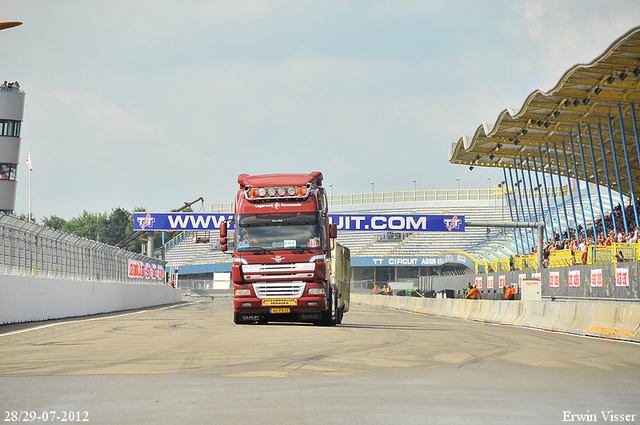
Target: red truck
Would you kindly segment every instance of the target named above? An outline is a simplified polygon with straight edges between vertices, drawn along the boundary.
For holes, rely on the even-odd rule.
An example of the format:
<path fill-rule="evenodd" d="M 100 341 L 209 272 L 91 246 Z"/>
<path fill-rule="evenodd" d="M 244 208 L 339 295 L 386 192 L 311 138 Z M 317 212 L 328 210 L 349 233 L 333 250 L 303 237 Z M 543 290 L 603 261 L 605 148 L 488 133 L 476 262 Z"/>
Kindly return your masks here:
<path fill-rule="evenodd" d="M 326 192 L 322 186 L 323 174 L 317 171 L 307 174 L 297 174 L 239 175 L 238 180 L 240 187 L 236 196 L 233 243 L 234 320 L 235 324 L 276 321 L 310 322 L 322 325 L 331 326 L 341 322 L 343 313 L 349 309 L 349 279 L 345 285 L 332 284 L 329 265 L 332 254 L 332 243 L 337 234 L 336 224 L 330 224 Z M 231 232 L 226 223 L 220 225 L 220 242 L 222 251 L 228 251 Z"/>

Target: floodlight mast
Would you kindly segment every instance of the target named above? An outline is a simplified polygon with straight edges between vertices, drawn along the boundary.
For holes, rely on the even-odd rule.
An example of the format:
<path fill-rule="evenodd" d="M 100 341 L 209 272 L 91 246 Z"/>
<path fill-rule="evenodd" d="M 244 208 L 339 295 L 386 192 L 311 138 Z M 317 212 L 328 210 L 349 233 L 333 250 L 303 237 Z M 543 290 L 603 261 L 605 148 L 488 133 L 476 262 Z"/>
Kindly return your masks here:
<path fill-rule="evenodd" d="M 465 227 L 486 227 L 515 228 L 536 228 L 538 237 L 537 244 L 537 267 L 539 271 L 543 268 L 543 256 L 542 258 L 544 230 L 545 224 L 544 222 L 510 222 L 488 221 L 465 221 Z"/>

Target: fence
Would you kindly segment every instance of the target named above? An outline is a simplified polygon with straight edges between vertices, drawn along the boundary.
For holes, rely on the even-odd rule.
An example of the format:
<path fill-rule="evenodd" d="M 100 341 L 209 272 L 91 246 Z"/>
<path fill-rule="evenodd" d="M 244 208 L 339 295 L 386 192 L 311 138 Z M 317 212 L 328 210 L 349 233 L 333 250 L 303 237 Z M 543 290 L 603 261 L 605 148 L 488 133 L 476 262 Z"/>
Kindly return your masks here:
<path fill-rule="evenodd" d="M 471 274 L 456 276 L 420 276 L 420 290 L 425 291 L 441 291 L 447 289 L 454 290 L 456 297 L 462 297 L 466 289 L 468 282 L 475 283 L 479 288 L 483 297 L 491 299 L 503 299 L 503 285 L 510 283 L 518 287 L 522 280 L 542 279 L 542 297 L 563 298 L 619 299 L 638 300 L 638 283 L 640 279 L 639 261 L 580 265 L 543 269 L 539 274 L 534 270 L 527 270 L 507 271 L 475 275 Z"/>
<path fill-rule="evenodd" d="M 481 189 L 446 189 L 378 192 L 373 192 L 353 194 L 328 195 L 329 206 L 341 206 L 398 203 L 421 202 L 466 201 L 495 200 L 506 199 L 506 187 L 494 186 L 493 188 Z M 234 213 L 234 203 L 221 203 L 219 204 L 211 204 L 210 213 Z M 566 196 L 569 192 L 567 184 L 555 189 L 556 196 Z M 536 189 L 523 189 L 525 198 L 533 198 L 539 196 Z M 548 188 L 546 196 L 553 196 L 554 192 Z M 510 186 L 509 193 L 513 196 L 514 188 Z"/>
<path fill-rule="evenodd" d="M 621 252 L 623 257 L 626 261 L 640 261 L 640 243 L 616 243 L 609 246 L 589 246 L 587 251 L 573 251 L 569 249 L 551 252 L 547 261 L 545 261 L 545 267 L 556 267 L 580 265 L 592 265 L 612 263 L 617 263 L 616 253 Z M 502 259 L 494 261 L 476 262 L 476 272 L 511 271 L 509 259 Z M 537 267 L 537 256 L 535 255 L 521 256 L 514 258 L 514 266 L 516 270 L 535 270 Z"/>
<path fill-rule="evenodd" d="M 68 234 L 19 219 L 9 215 L 0 214 L 0 273 L 43 278 L 89 281 L 129 283 L 164 284 L 164 271 L 165 261 L 148 257 L 98 242 Z M 148 270 L 140 276 L 140 268 Z M 148 271 L 156 269 L 156 277 Z M 135 273 L 131 273 L 133 264 Z"/>

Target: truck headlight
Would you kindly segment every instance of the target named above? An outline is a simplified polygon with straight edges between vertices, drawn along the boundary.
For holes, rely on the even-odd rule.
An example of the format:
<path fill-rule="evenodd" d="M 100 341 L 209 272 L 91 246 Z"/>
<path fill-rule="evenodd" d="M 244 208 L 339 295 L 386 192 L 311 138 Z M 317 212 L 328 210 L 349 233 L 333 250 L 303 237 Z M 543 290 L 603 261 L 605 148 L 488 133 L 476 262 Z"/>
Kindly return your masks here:
<path fill-rule="evenodd" d="M 311 295 L 321 295 L 325 293 L 325 289 L 323 288 L 311 288 L 308 290 L 308 294 Z"/>
<path fill-rule="evenodd" d="M 250 290 L 248 289 L 236 289 L 235 291 L 235 295 L 238 296 L 246 296 L 250 295 Z"/>

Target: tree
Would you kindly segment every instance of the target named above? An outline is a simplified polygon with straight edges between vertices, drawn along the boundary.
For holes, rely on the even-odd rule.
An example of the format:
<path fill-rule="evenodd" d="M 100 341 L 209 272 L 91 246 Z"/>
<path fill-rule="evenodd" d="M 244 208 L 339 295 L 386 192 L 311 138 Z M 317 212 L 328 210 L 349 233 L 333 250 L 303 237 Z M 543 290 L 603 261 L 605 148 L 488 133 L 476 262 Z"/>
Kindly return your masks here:
<path fill-rule="evenodd" d="M 53 215 L 49 217 L 44 217 L 42 220 L 42 224 L 46 227 L 48 227 L 52 229 L 61 231 L 66 232 L 67 223 L 66 219 Z"/>
<path fill-rule="evenodd" d="M 129 233 L 129 227 L 132 226 L 132 214 L 123 208 L 118 207 L 118 208 L 112 210 L 111 214 L 104 220 L 103 236 L 101 237 L 101 241 L 107 244 L 114 245 L 118 244 L 120 241 L 124 240 Z"/>
<path fill-rule="evenodd" d="M 68 221 L 60 217 L 54 215 L 42 218 L 42 224 L 46 227 L 50 228 L 107 244 L 112 245 L 116 245 L 133 232 L 133 222 L 134 214 L 120 207 L 112 210 L 111 214 L 103 213 L 90 213 L 84 210 L 81 216 L 72 218 Z M 146 242 L 148 237 L 146 233 L 129 243 L 125 248 L 130 251 L 140 253 L 142 244 Z M 162 232 L 156 232 L 154 235 L 154 245 L 157 248 L 162 246 Z M 142 207 L 136 207 L 133 212 L 146 212 L 146 208 Z"/>
<path fill-rule="evenodd" d="M 101 241 L 100 238 L 104 232 L 104 222 L 106 218 L 106 213 L 90 213 L 83 209 L 83 213 L 81 216 L 73 218 L 67 222 L 67 232 L 88 239 L 99 241 Z"/>

